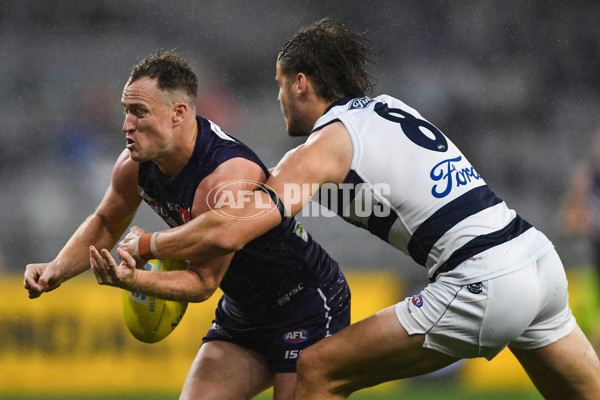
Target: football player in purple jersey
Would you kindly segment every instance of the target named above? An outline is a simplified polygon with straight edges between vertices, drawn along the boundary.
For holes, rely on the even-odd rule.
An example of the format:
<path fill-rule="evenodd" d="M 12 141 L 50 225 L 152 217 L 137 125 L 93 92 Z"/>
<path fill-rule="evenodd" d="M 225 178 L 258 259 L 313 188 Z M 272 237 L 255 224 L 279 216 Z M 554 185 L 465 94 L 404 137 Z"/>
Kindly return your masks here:
<path fill-rule="evenodd" d="M 273 385 L 273 399 L 288 400 L 293 397 L 296 381 L 296 361 L 305 348 L 349 325 L 350 321 L 350 291 L 339 266 L 312 238 L 295 219 L 288 220 L 234 252 L 224 252 L 217 258 L 197 257 L 186 258 L 182 253 L 168 257 L 190 260 L 188 269 L 158 273 L 135 268 L 144 266 L 122 249 L 117 250 L 121 263 L 116 262 L 110 252 L 132 221 L 140 204 L 143 200 L 172 227 L 186 224 L 222 203 L 231 205 L 231 199 L 243 201 L 248 198 L 239 195 L 261 186 L 269 176 L 269 171 L 249 148 L 223 131 L 214 122 L 196 115 L 197 78 L 190 65 L 174 53 L 163 53 L 149 56 L 134 67 L 122 93 L 126 146 L 114 166 L 111 183 L 99 207 L 78 229 L 53 261 L 48 263 L 28 264 L 23 282 L 31 298 L 36 298 L 91 267 L 98 283 L 175 301 L 198 302 L 206 300 L 220 287 L 223 292 L 217 307 L 215 318 L 191 367 L 181 394 L 180 399 L 251 398 Z M 134 227 L 130 232 L 143 233 L 142 228 Z M 152 249 L 154 243 L 151 238 L 148 244 Z"/>

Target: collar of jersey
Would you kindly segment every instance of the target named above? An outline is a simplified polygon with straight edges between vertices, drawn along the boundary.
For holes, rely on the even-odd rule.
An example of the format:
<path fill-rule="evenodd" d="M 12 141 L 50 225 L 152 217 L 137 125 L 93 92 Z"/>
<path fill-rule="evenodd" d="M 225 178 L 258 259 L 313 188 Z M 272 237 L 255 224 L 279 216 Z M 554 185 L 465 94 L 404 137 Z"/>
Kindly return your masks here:
<path fill-rule="evenodd" d="M 333 107 L 338 106 L 344 105 L 348 103 L 348 102 L 352 100 L 350 97 L 345 97 L 336 101 L 329 105 L 323 114 L 324 115 L 332 109 Z"/>

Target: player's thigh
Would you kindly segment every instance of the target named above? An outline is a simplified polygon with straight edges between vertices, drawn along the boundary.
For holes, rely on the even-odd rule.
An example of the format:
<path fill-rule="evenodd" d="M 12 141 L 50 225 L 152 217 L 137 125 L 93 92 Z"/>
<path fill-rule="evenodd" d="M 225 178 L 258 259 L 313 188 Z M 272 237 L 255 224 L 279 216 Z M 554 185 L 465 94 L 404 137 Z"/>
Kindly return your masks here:
<path fill-rule="evenodd" d="M 510 349 L 522 365 L 542 395 L 547 398 L 582 399 L 600 399 L 600 362 L 591 345 L 577 325 L 574 330 L 565 337 L 549 345 L 536 349 L 522 349 L 511 347 Z"/>
<path fill-rule="evenodd" d="M 349 393 L 360 388 L 371 386 L 387 381 L 419 375 L 439 369 L 458 360 L 433 350 L 423 348 L 424 335 L 409 336 L 398 320 L 394 306 L 383 310 L 368 318 L 352 325 L 306 349 L 301 355 L 299 363 L 299 381 L 302 382 L 306 374 L 309 380 L 319 381 L 319 375 L 332 386 L 337 387 L 339 391 Z"/>
<path fill-rule="evenodd" d="M 180 400 L 224 398 L 250 399 L 273 384 L 273 378 L 263 358 L 255 352 L 235 344 L 223 341 L 209 341 L 202 345 L 188 373 L 181 395 Z"/>

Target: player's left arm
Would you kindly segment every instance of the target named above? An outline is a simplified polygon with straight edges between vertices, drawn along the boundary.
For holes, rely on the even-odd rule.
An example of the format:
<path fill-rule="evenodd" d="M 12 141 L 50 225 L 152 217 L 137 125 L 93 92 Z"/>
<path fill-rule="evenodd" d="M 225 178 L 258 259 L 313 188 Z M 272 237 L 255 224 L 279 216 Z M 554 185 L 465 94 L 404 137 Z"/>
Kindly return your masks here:
<path fill-rule="evenodd" d="M 99 284 L 117 287 L 133 292 L 142 293 L 167 300 L 190 302 L 202 302 L 211 297 L 218 287 L 234 253 L 203 263 L 190 263 L 189 269 L 163 272 L 136 269 L 136 260 L 122 248 L 117 248 L 117 254 L 120 259 L 120 263 L 115 260 L 107 249 L 98 250 L 91 245 L 90 250 L 90 262 L 92 271 Z"/>
<path fill-rule="evenodd" d="M 132 255 L 120 247 L 117 251 L 118 255 L 122 262 L 118 265 L 108 251 L 103 250 L 99 253 L 95 248 L 90 248 L 90 261 L 92 265 L 92 270 L 99 283 L 123 288 L 132 291 L 139 292 L 165 299 L 192 302 L 201 302 L 211 297 L 218 287 L 233 257 L 232 253 L 206 260 L 200 260 L 182 252 L 160 258 L 175 258 L 191 260 L 188 270 L 178 271 L 158 272 L 135 269 L 136 262 Z M 242 158 L 234 158 L 222 164 L 211 174 L 202 181 L 196 191 L 192 211 L 193 220 L 184 225 L 188 225 L 215 206 L 215 199 L 208 196 L 212 189 L 226 183 L 234 198 L 240 192 L 244 192 L 250 189 L 251 182 L 264 182 L 266 177 L 261 168 L 253 162 Z M 133 227 L 131 232 L 143 233 L 140 227 Z M 236 184 L 228 184 L 231 182 L 239 182 Z"/>

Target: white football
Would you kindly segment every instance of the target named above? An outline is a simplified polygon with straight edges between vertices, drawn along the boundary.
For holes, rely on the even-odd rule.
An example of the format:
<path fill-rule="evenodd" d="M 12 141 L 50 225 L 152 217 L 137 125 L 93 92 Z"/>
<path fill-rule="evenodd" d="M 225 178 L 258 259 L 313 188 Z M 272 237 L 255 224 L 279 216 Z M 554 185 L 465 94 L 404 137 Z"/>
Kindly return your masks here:
<path fill-rule="evenodd" d="M 156 298 L 158 297 L 122 290 L 122 305 L 124 321 L 128 329 L 135 338 L 146 343 L 154 343 L 163 339 L 172 332 L 182 319 L 187 307 L 187 302 L 172 301 Z M 183 270 L 187 269 L 187 264 L 186 260 L 170 259 L 163 260 L 149 260 L 144 268 L 153 271 L 160 271 Z"/>

